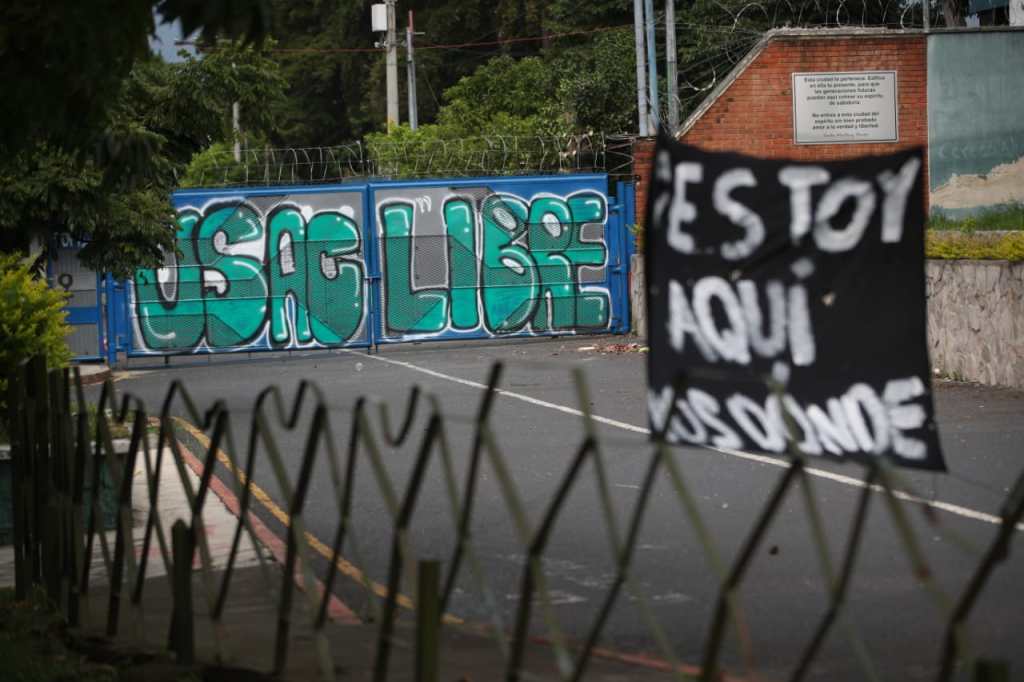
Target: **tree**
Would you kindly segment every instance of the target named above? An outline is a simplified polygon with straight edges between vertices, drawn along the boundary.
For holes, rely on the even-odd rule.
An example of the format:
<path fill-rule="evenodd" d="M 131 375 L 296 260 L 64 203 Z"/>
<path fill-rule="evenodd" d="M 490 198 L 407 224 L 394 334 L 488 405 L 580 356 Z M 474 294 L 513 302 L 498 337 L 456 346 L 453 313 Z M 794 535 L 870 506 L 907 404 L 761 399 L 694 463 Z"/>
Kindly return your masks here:
<path fill-rule="evenodd" d="M 91 268 L 125 277 L 137 267 L 159 265 L 166 250 L 175 248 L 173 214 L 168 197 L 182 171 L 196 152 L 214 142 L 232 139 L 229 111 L 232 101 L 242 102 L 244 127 L 256 135 L 266 135 L 282 98 L 284 85 L 275 63 L 256 50 L 221 41 L 214 52 L 201 59 L 189 58 L 179 64 L 167 64 L 156 58 L 138 60 L 120 88 L 117 100 L 106 107 L 106 129 L 95 136 L 93 151 L 78 145 L 68 148 L 44 140 L 0 161 L 0 251 L 26 251 L 34 239 L 45 244 L 54 234 L 65 233 L 86 243 L 79 257 Z"/>
<path fill-rule="evenodd" d="M 153 108 L 170 101 L 157 95 L 171 90 L 164 81 L 150 89 L 145 77 L 161 73 L 148 57 L 147 37 L 154 31 L 154 11 L 165 21 L 180 20 L 186 33 L 199 30 L 207 40 L 223 33 L 257 43 L 266 33 L 269 15 L 265 0 L 58 0 L 43 3 L 13 0 L 0 6 L 0 75 L 7 94 L 0 102 L 0 251 L 26 251 L 33 238 L 47 239 L 62 232 L 90 240 L 81 257 L 91 267 L 126 275 L 135 265 L 156 264 L 163 248 L 173 248 L 168 195 L 178 157 L 187 148 L 176 119 Z M 149 102 L 135 98 L 141 91 L 153 96 Z"/>
<path fill-rule="evenodd" d="M 337 0 L 331 3 L 288 0 L 272 0 L 273 35 L 281 47 L 274 53 L 289 84 L 288 103 L 282 115 L 282 124 L 272 137 L 272 143 L 293 147 L 324 146 L 350 142 L 384 128 L 386 110 L 384 52 L 373 47 L 378 37 L 371 33 L 369 3 L 358 0 Z M 553 56 L 564 49 L 591 44 L 587 35 L 539 40 L 531 39 L 565 32 L 600 29 L 632 22 L 632 0 L 595 0 L 581 5 L 573 0 L 403 0 L 397 19 L 400 41 L 403 37 L 407 10 L 414 11 L 417 35 L 418 116 L 421 124 L 434 122 L 445 101 L 441 93 L 496 56 L 537 57 L 548 51 Z M 401 120 L 408 120 L 405 71 L 399 77 Z M 404 58 L 404 50 L 399 51 L 400 63 Z"/>
<path fill-rule="evenodd" d="M 207 39 L 222 34 L 245 37 L 248 42 L 261 40 L 268 28 L 269 14 L 265 0 L 52 0 L 46 2 L 11 0 L 0 5 L 0 79 L 8 95 L 0 100 L 0 152 L 11 153 L 42 140 L 65 147 L 88 145 L 105 126 L 108 107 L 117 100 L 117 93 L 136 61 L 148 55 L 148 37 L 154 31 L 154 10 L 165 22 L 180 21 L 186 34 L 199 29 Z"/>

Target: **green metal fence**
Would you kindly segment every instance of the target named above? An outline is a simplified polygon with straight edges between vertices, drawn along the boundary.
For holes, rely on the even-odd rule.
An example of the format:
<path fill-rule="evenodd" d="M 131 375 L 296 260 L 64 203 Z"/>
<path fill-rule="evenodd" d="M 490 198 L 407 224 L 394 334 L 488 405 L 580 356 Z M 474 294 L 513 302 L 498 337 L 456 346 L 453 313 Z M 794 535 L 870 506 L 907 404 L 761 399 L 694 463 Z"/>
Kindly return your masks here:
<path fill-rule="evenodd" d="M 442 619 L 459 579 L 468 577 L 488 597 L 471 527 L 483 466 L 489 465 L 526 555 L 514 621 L 506 624 L 496 608 L 486 628 L 504 662 L 503 678 L 510 681 L 526 678 L 524 659 L 533 607 L 540 611 L 562 680 L 583 680 L 616 601 L 625 590 L 635 599 L 651 639 L 677 679 L 720 680 L 725 633 L 732 626 L 743 639 L 743 605 L 739 589 L 773 519 L 789 496 L 798 495 L 810 526 L 829 605 L 791 669 L 789 680 L 805 678 L 833 627 L 862 655 L 862 678 L 876 678 L 856 630 L 844 621 L 846 599 L 862 545 L 869 506 L 883 504 L 916 579 L 944 617 L 946 636 L 935 648 L 937 679 L 995 679 L 1003 664 L 970 654 L 967 619 L 993 572 L 1008 555 L 1024 514 L 1024 473 L 1016 480 L 1003 504 L 998 532 L 978 558 L 971 579 L 954 593 L 938 583 L 908 516 L 923 510 L 929 531 L 959 540 L 928 507 L 912 503 L 918 496 L 882 461 L 867 469 L 842 554 L 834 558 L 826 542 L 823 519 L 803 455 L 796 449 L 734 558 L 727 559 L 709 529 L 685 472 L 664 444 L 653 443 L 635 506 L 626 520 L 616 514 L 601 443 L 591 413 L 586 377 L 580 369 L 572 372 L 585 433 L 537 524 L 530 524 L 526 502 L 509 469 L 490 421 L 503 369 L 494 365 L 477 412 L 465 480 L 459 485 L 446 423 L 438 397 L 413 387 L 399 420 L 384 405 L 358 399 L 344 449 L 331 437 L 327 402 L 316 384 L 304 380 L 292 400 L 274 386 L 257 396 L 244 461 L 234 461 L 230 412 L 219 402 L 202 411 L 179 380 L 170 384 L 159 415 L 151 419 L 142 401 L 128 394 L 116 399 L 113 382 L 103 384 L 94 431 L 89 431 L 85 396 L 77 370 L 50 370 L 37 358 L 9 376 L 8 422 L 12 443 L 12 499 L 18 596 L 24 596 L 32 584 L 42 585 L 73 626 L 79 622 L 79 599 L 90 590 L 90 559 L 97 543 L 110 580 L 106 634 L 118 636 L 122 599 L 137 607 L 145 602 L 149 551 L 155 542 L 174 594 L 174 612 L 168 646 L 184 662 L 194 658 L 193 561 L 198 554 L 203 600 L 215 625 L 227 609 L 236 558 L 243 535 L 259 545 L 251 522 L 256 458 L 268 459 L 289 516 L 284 567 L 278 578 L 259 554 L 261 571 L 276 609 L 274 670 L 284 671 L 291 646 L 297 568 L 308 586 L 317 580 L 304 515 L 315 462 L 326 461 L 339 512 L 323 591 L 305 589 L 320 669 L 326 680 L 335 678 L 335 665 L 326 635 L 328 606 L 343 549 L 360 561 L 352 519 L 356 469 L 367 465 L 391 520 L 392 533 L 386 591 L 381 598 L 363 576 L 376 634 L 373 680 L 388 680 L 402 585 L 417 585 L 417 662 L 421 679 L 436 679 L 441 628 L 455 627 Z M 657 480 L 665 480 L 679 504 L 679 525 L 691 528 L 719 586 L 699 670 L 682 664 L 630 568 L 652 490 Z M 554 611 L 543 564 L 554 527 L 572 490 L 581 484 L 585 469 L 594 473 L 606 533 L 615 554 L 615 573 L 584 639 L 570 642 Z M 408 532 L 430 463 L 439 461 L 457 540 L 447 562 L 420 561 L 409 544 Z M 214 571 L 202 521 L 217 463 L 231 471 L 240 511 L 226 568 Z M 188 499 L 191 514 L 174 522 L 169 538 L 157 504 L 164 455 L 169 452 Z M 210 435 L 197 486 L 190 480 L 176 423 L 180 414 Z M 133 549 L 131 481 L 139 456 L 144 460 L 149 503 L 138 560 Z M 277 431 L 294 429 L 311 416 L 296 478 L 289 477 Z M 383 451 L 405 444 L 417 446 L 412 474 L 402 490 L 388 473 Z M 118 513 L 112 525 L 102 512 L 102 477 L 108 476 L 117 494 Z M 127 453 L 114 451 L 112 423 L 130 423 L 131 435 Z M 426 411 L 426 429 L 413 429 L 419 411 Z M 157 427 L 155 449 L 146 430 Z"/>

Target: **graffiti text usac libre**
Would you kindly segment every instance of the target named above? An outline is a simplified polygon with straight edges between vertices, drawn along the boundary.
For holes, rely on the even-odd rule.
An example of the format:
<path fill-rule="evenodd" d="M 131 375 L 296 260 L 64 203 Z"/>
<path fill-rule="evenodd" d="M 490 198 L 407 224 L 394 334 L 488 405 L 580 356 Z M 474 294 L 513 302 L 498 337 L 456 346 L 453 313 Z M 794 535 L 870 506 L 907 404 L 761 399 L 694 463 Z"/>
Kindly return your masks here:
<path fill-rule="evenodd" d="M 607 263 L 608 251 L 603 239 L 583 240 L 583 226 L 607 222 L 607 203 L 600 193 L 585 191 L 567 197 L 539 196 L 528 202 L 514 195 L 493 194 L 480 201 L 458 195 L 447 198 L 441 208 L 447 257 L 447 286 L 417 287 L 415 269 L 417 204 L 409 200 L 395 199 L 382 202 L 378 207 L 384 269 L 385 326 L 387 334 L 434 334 L 447 330 L 459 332 L 484 328 L 490 334 L 600 329 L 610 325 L 610 297 L 606 289 L 585 286 L 581 273 L 583 268 L 601 268 Z"/>
<path fill-rule="evenodd" d="M 204 344 L 210 348 L 239 348 L 253 343 L 269 332 L 270 343 L 276 346 L 341 344 L 353 337 L 363 324 L 365 302 L 361 236 L 353 219 L 338 211 L 320 211 L 307 219 L 299 209 L 288 205 L 275 208 L 264 220 L 251 206 L 235 202 L 210 206 L 202 214 L 190 208 L 178 213 L 177 242 L 182 255 L 166 268 L 137 270 L 134 280 L 139 330 L 146 348 L 153 350 L 196 350 Z"/>

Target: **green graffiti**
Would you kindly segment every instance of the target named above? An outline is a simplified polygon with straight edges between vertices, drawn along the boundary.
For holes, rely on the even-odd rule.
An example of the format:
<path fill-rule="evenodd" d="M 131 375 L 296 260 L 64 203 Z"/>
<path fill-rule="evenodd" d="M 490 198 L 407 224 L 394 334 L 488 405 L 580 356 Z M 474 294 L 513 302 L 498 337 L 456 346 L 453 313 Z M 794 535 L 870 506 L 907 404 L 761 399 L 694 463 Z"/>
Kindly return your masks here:
<path fill-rule="evenodd" d="M 308 222 L 298 208 L 284 207 L 271 211 L 264 224 L 256 210 L 244 204 L 220 204 L 208 209 L 203 216 L 190 208 L 179 213 L 176 237 L 183 256 L 177 264 L 161 270 L 141 269 L 135 273 L 135 295 L 142 345 L 149 350 L 195 350 L 204 340 L 210 348 L 239 348 L 260 339 L 266 330 L 265 348 L 317 342 L 329 346 L 347 342 L 362 326 L 365 312 L 364 271 L 361 236 L 355 221 L 338 211 L 317 212 Z"/>
<path fill-rule="evenodd" d="M 252 341 L 264 325 L 267 308 L 268 291 L 261 260 L 241 254 L 229 255 L 221 252 L 224 248 L 261 240 L 263 236 L 263 226 L 256 212 L 247 206 L 234 205 L 215 209 L 207 213 L 198 227 L 195 239 L 198 260 L 202 267 L 206 312 L 206 340 L 212 348 L 234 347 Z M 216 243 L 219 233 L 224 235 L 223 248 Z"/>
<path fill-rule="evenodd" d="M 288 299 L 293 302 L 296 341 L 306 343 L 313 339 L 323 344 L 338 344 L 350 338 L 359 328 L 363 315 L 363 288 L 364 270 L 361 262 L 348 257 L 361 251 L 360 235 L 354 221 L 338 212 L 320 212 L 307 223 L 301 213 L 292 207 L 274 212 L 269 221 L 267 250 L 270 287 L 270 307 L 271 339 L 276 344 L 288 344 L 292 335 L 289 326 Z"/>
<path fill-rule="evenodd" d="M 288 301 L 292 300 L 295 310 L 295 333 L 297 342 L 306 343 L 313 337 L 306 303 L 308 299 L 308 286 L 306 240 L 306 220 L 299 211 L 290 207 L 276 210 L 267 221 L 267 264 L 270 293 L 269 302 L 270 332 L 272 342 L 276 344 L 287 344 L 292 336 L 289 324 Z"/>
<path fill-rule="evenodd" d="M 475 329 L 479 324 L 477 294 L 479 271 L 476 250 L 476 239 L 474 211 L 469 201 L 460 198 L 448 200 L 443 209 L 448 249 L 452 326 L 458 329 Z"/>
<path fill-rule="evenodd" d="M 608 251 L 604 242 L 581 242 L 582 225 L 589 223 L 605 223 L 607 219 L 607 208 L 605 198 L 599 194 L 591 192 L 583 192 L 569 198 L 569 204 L 574 222 L 579 228 L 573 230 L 573 241 L 569 251 L 571 260 L 576 267 L 578 276 L 579 266 L 600 266 L 606 263 Z M 577 328 L 604 328 L 610 323 L 611 298 L 606 292 L 581 292 L 577 297 Z"/>
<path fill-rule="evenodd" d="M 364 315 L 363 285 L 365 274 L 363 264 L 358 257 L 361 251 L 361 242 L 358 228 L 353 220 L 338 212 L 325 212 L 316 214 L 309 222 L 306 248 L 309 264 L 308 308 L 312 316 L 313 334 L 318 341 L 325 344 L 335 344 L 348 340 L 359 329 Z"/>
<path fill-rule="evenodd" d="M 413 204 L 398 202 L 381 207 L 381 223 L 383 230 L 383 243 L 385 279 L 386 321 L 388 333 L 434 333 L 444 329 L 448 320 L 448 293 L 440 288 L 413 290 L 413 222 L 415 214 Z"/>
<path fill-rule="evenodd" d="M 196 211 L 186 210 L 177 215 L 176 241 L 181 245 L 182 255 L 163 271 L 171 278 L 161 285 L 158 269 L 139 269 L 135 271 L 134 281 L 140 332 L 146 347 L 154 350 L 163 349 L 192 348 L 200 342 L 205 328 L 205 312 L 201 289 L 201 270 L 195 256 L 192 239 L 195 227 L 201 217 Z"/>
<path fill-rule="evenodd" d="M 498 333 L 521 330 L 531 318 L 539 295 L 539 279 L 535 262 L 527 249 L 518 243 L 527 230 L 528 207 L 520 198 L 504 195 L 493 195 L 484 200 L 481 211 L 483 225 L 482 296 L 486 328 Z"/>
<path fill-rule="evenodd" d="M 378 219 L 381 240 L 382 326 L 387 336 L 439 334 L 444 331 L 506 334 L 606 328 L 610 322 L 611 300 L 602 280 L 587 276 L 606 267 L 608 251 L 599 228 L 609 219 L 604 195 L 587 191 L 564 197 L 540 195 L 528 201 L 510 194 L 492 194 L 478 200 L 469 195 L 448 197 L 438 211 L 431 210 L 431 197 L 399 198 L 380 205 Z M 246 202 L 221 203 L 200 213 L 189 208 L 178 213 L 176 238 L 182 255 L 162 269 L 139 269 L 134 276 L 139 347 L 151 350 L 240 349 L 345 344 L 368 326 L 363 322 L 370 309 L 361 229 L 351 217 L 337 210 L 310 214 L 309 208 L 283 204 L 265 214 Z M 424 239 L 434 239 L 439 248 L 435 263 L 427 263 Z M 582 238 L 585 226 L 598 227 L 588 242 Z M 416 265 L 442 272 L 432 275 L 416 272 Z M 415 220 L 428 221 L 429 229 L 415 224 Z"/>
<path fill-rule="evenodd" d="M 532 202 L 528 221 L 530 252 L 536 262 L 540 273 L 541 285 L 537 308 L 532 321 L 534 329 L 571 329 L 576 325 L 575 283 L 573 263 L 566 252 L 573 238 L 574 225 L 568 204 L 560 198 L 546 197 Z"/>
<path fill-rule="evenodd" d="M 529 234 L 530 252 L 537 263 L 541 279 L 540 299 L 532 323 L 534 330 L 556 329 L 565 330 L 586 327 L 607 327 L 610 302 L 608 295 L 602 292 L 581 292 L 578 285 L 580 266 L 601 266 L 605 263 L 607 251 L 603 243 L 582 242 L 581 231 L 584 223 L 603 223 L 607 218 L 605 201 L 601 195 L 591 192 L 576 194 L 567 201 L 556 197 L 544 197 L 536 199 L 531 203 L 529 217 Z"/>

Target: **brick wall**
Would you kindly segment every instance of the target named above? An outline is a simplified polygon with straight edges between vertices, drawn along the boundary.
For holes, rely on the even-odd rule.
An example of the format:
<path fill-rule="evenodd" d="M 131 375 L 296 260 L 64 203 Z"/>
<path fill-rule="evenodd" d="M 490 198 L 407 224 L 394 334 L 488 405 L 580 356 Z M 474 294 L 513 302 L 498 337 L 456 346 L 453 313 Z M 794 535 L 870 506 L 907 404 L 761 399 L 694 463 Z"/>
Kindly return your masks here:
<path fill-rule="evenodd" d="M 788 158 L 802 160 L 836 160 L 872 154 L 881 154 L 918 146 L 927 147 L 927 96 L 926 37 L 919 33 L 880 33 L 876 31 L 862 34 L 838 33 L 830 36 L 801 34 L 773 36 L 761 52 L 718 97 L 703 114 L 680 138 L 684 142 L 709 150 L 734 151 L 769 158 Z M 894 69 L 897 73 L 899 142 L 893 143 L 798 145 L 793 143 L 792 72 L 866 71 Z M 635 155 L 635 173 L 638 177 L 637 200 L 638 214 L 646 205 L 646 180 L 649 174 L 650 152 Z M 638 141 L 638 151 L 644 149 Z"/>
<path fill-rule="evenodd" d="M 635 181 L 635 196 L 636 218 L 638 224 L 644 224 L 646 217 L 647 196 L 655 143 L 654 138 L 637 138 L 633 145 L 633 158 Z"/>

